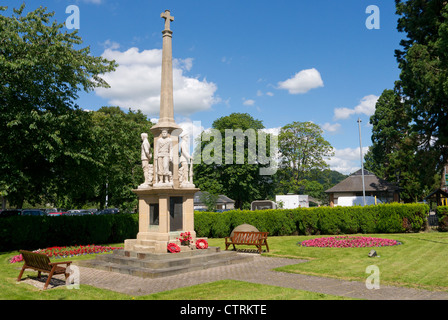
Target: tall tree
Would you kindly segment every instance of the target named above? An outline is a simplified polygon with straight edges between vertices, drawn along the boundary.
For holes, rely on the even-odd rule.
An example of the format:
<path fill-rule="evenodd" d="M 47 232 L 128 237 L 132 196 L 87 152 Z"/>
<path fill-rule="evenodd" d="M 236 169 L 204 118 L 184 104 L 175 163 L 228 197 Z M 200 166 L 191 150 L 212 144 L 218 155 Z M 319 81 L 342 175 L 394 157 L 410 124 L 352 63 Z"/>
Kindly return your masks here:
<path fill-rule="evenodd" d="M 201 136 L 201 142 L 195 151 L 195 162 L 200 152 L 201 162 L 194 165 L 195 183 L 201 190 L 216 194 L 222 193 L 235 200 L 235 208 L 250 208 L 251 201 L 267 198 L 272 180 L 271 176 L 260 174 L 260 169 L 266 165 L 258 162 L 259 150 L 259 139 L 267 139 L 266 146 L 270 144 L 269 137 L 259 133 L 264 127 L 262 122 L 245 113 L 233 113 L 215 120 L 212 125 L 212 132 L 203 132 Z"/>
<path fill-rule="evenodd" d="M 94 198 L 89 200 L 99 203 L 99 207 L 105 207 L 106 193 L 108 197 L 108 206 L 112 206 L 130 209 L 134 208 L 137 203 L 137 196 L 131 191 L 143 182 L 143 172 L 140 158 L 141 148 L 141 133 L 148 133 L 148 139 L 153 146 L 153 137 L 150 129 L 153 125 L 140 110 L 136 112 L 129 110 L 127 114 L 118 107 L 102 107 L 98 111 L 90 113 L 92 120 L 92 131 L 95 141 L 95 159 L 99 164 L 96 178 L 91 183 L 95 191 Z M 83 203 L 84 199 L 80 197 L 78 202 Z"/>
<path fill-rule="evenodd" d="M 41 7 L 24 15 L 25 4 L 18 9 L 14 9 L 11 16 L 0 15 L 0 193 L 6 195 L 12 204 L 20 207 L 26 197 L 31 202 L 37 202 L 56 190 L 59 183 L 72 180 L 74 171 L 71 166 L 78 164 L 88 168 L 87 162 L 94 163 L 88 141 L 82 141 L 90 138 L 81 112 L 75 102 L 80 90 L 90 91 L 97 87 L 108 87 L 107 83 L 99 76 L 116 68 L 115 62 L 91 55 L 88 47 L 77 49 L 83 43 L 76 31 L 69 33 L 63 30 L 64 25 L 51 20 L 54 14 Z M 6 11 L 8 7 L 0 7 L 0 11 Z"/>
<path fill-rule="evenodd" d="M 435 172 L 440 172 L 448 159 L 448 2 L 439 0 L 410 0 L 406 1 L 396 0 L 396 9 L 399 16 L 398 23 L 398 31 L 406 33 L 406 37 L 400 42 L 402 49 L 396 51 L 396 56 L 401 70 L 400 79 L 396 84 L 396 88 L 402 97 L 412 119 L 412 129 L 417 135 L 419 142 L 418 152 L 426 162 L 420 166 L 420 171 L 425 172 L 424 177 L 433 177 Z"/>
<path fill-rule="evenodd" d="M 323 170 L 329 167 L 324 159 L 334 155 L 333 149 L 329 142 L 322 137 L 323 131 L 319 126 L 311 122 L 294 122 L 281 128 L 279 136 L 279 150 L 281 154 L 281 161 L 282 167 L 288 170 L 295 181 L 299 181 L 306 178 L 313 170 Z"/>
<path fill-rule="evenodd" d="M 366 169 L 372 171 L 378 176 L 390 182 L 398 184 L 401 189 L 401 197 L 405 202 L 416 201 L 422 194 L 423 188 L 421 184 L 417 165 L 420 160 L 415 151 L 417 148 L 418 143 L 416 135 L 411 132 L 411 118 L 408 113 L 405 104 L 398 93 L 393 90 L 384 90 L 377 102 L 375 108 L 375 113 L 370 118 L 370 124 L 372 124 L 372 144 L 365 158 L 365 165 Z"/>

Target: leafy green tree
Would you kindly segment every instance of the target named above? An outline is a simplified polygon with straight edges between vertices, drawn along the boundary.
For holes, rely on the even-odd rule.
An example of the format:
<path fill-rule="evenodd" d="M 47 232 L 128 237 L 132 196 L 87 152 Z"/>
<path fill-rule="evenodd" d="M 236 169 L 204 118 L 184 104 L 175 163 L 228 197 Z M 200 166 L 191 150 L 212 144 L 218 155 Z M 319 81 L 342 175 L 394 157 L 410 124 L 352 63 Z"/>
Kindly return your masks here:
<path fill-rule="evenodd" d="M 396 88 L 402 97 L 412 121 L 412 131 L 416 133 L 416 139 L 418 139 L 418 155 L 424 162 L 418 168 L 428 180 L 424 184 L 429 185 L 436 172 L 440 173 L 448 159 L 448 110 L 447 106 L 448 94 L 448 2 L 438 0 L 412 0 L 406 1 L 396 0 L 396 9 L 399 16 L 398 23 L 398 30 L 405 33 L 406 37 L 399 44 L 403 47 L 395 53 L 401 70 L 400 79 L 396 84 Z"/>
<path fill-rule="evenodd" d="M 417 155 L 418 142 L 415 135 L 411 130 L 411 119 L 407 112 L 405 104 L 397 93 L 392 90 L 384 90 L 382 94 L 376 103 L 375 112 L 370 119 L 370 124 L 372 124 L 372 145 L 365 158 L 366 164 L 366 169 L 372 171 L 378 176 L 390 182 L 395 183 L 401 187 L 401 197 L 405 202 L 415 201 L 422 196 L 422 187 L 418 170 L 419 164 L 421 161 Z"/>
<path fill-rule="evenodd" d="M 89 200 L 99 203 L 101 208 L 105 206 L 106 192 L 108 197 L 108 206 L 111 206 L 129 209 L 133 209 L 137 203 L 137 196 L 131 191 L 139 186 L 144 180 L 142 167 L 140 158 L 141 148 L 141 133 L 148 133 L 148 140 L 153 147 L 153 137 L 150 129 L 153 125 L 140 110 L 136 112 L 129 110 L 127 114 L 118 107 L 102 107 L 98 111 L 90 113 L 92 120 L 92 131 L 95 141 L 95 158 L 98 164 L 96 178 L 91 184 L 95 190 L 94 198 Z M 87 201 L 81 197 L 79 202 Z"/>
<path fill-rule="evenodd" d="M 311 122 L 294 122 L 281 128 L 279 136 L 279 150 L 281 154 L 281 167 L 287 170 L 295 181 L 299 181 L 306 178 L 308 174 L 315 170 L 323 170 L 329 167 L 324 158 L 334 155 L 333 149 L 329 142 L 322 137 L 323 131 L 319 126 Z"/>
<path fill-rule="evenodd" d="M 270 137 L 259 133 L 259 130 L 264 129 L 262 122 L 245 113 L 233 113 L 215 120 L 212 125 L 212 132 L 202 132 L 200 143 L 195 151 L 194 180 L 197 187 L 204 191 L 216 194 L 223 194 L 235 200 L 235 208 L 249 208 L 252 201 L 266 198 L 270 192 L 272 183 L 272 177 L 267 175 L 260 175 L 260 168 L 266 166 L 256 160 L 259 149 L 259 138 L 265 139 Z M 230 137 L 229 133 L 238 133 L 235 137 Z M 270 145 L 271 140 L 267 139 L 266 146 Z M 201 162 L 197 163 L 199 153 Z"/>
<path fill-rule="evenodd" d="M 83 188 L 82 181 L 85 177 L 79 178 L 80 173 L 88 175 L 91 167 L 95 162 L 90 146 L 92 137 L 89 133 L 88 119 L 75 103 L 79 90 L 90 91 L 97 87 L 109 87 L 100 75 L 114 70 L 116 66 L 115 62 L 91 55 L 89 48 L 78 48 L 83 43 L 76 31 L 69 33 L 63 29 L 64 25 L 51 20 L 54 14 L 41 7 L 24 15 L 25 4 L 18 9 L 14 9 L 11 16 L 0 15 L 0 191 L 2 196 L 7 196 L 11 205 L 21 207 L 25 198 L 31 203 L 57 197 L 71 188 Z M 1 6 L 0 11 L 5 12 L 8 8 Z"/>

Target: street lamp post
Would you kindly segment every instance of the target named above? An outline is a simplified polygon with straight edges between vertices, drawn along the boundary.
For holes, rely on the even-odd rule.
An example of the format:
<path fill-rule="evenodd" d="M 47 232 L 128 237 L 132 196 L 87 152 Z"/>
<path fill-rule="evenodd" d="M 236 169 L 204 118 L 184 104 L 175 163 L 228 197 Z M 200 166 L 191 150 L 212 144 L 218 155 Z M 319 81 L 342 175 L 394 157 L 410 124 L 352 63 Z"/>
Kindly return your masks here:
<path fill-rule="evenodd" d="M 360 118 L 358 118 L 359 135 L 360 145 L 360 156 L 361 166 L 362 182 L 363 198 L 363 202 L 364 206 L 366 205 L 365 192 L 364 172 L 363 161 L 362 143 L 361 134 L 361 122 L 362 122 Z"/>

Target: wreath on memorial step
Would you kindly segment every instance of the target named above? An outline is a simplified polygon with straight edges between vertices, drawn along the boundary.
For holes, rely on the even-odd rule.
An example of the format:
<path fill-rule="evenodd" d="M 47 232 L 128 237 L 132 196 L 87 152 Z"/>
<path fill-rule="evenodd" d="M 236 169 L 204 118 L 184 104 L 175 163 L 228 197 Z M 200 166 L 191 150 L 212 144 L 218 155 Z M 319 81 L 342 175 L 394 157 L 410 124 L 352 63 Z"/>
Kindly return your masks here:
<path fill-rule="evenodd" d="M 177 244 L 173 243 L 169 243 L 167 246 L 167 250 L 171 253 L 176 253 L 180 252 L 180 248 Z"/>
<path fill-rule="evenodd" d="M 208 244 L 206 240 L 204 239 L 198 239 L 196 242 L 196 248 L 199 249 L 206 249 L 208 248 Z"/>

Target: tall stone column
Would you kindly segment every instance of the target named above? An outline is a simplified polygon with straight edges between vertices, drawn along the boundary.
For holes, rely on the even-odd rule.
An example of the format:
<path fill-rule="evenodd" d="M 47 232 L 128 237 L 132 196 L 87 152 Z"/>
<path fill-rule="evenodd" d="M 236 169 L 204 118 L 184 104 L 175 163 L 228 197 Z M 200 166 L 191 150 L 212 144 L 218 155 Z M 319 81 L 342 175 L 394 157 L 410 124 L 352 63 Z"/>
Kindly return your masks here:
<path fill-rule="evenodd" d="M 156 144 L 163 129 L 167 129 L 173 142 L 173 163 L 173 183 L 175 188 L 179 187 L 178 170 L 179 156 L 177 151 L 179 147 L 178 143 L 179 139 L 178 138 L 182 131 L 182 129 L 175 123 L 174 118 L 173 84 L 172 51 L 172 36 L 173 32 L 170 29 L 170 22 L 174 21 L 174 17 L 170 16 L 170 11 L 168 10 L 161 14 L 161 18 L 165 19 L 165 28 L 162 32 L 163 36 L 162 63 L 161 88 L 160 105 L 160 117 L 158 123 L 150 129 L 154 136 L 154 144 Z"/>

